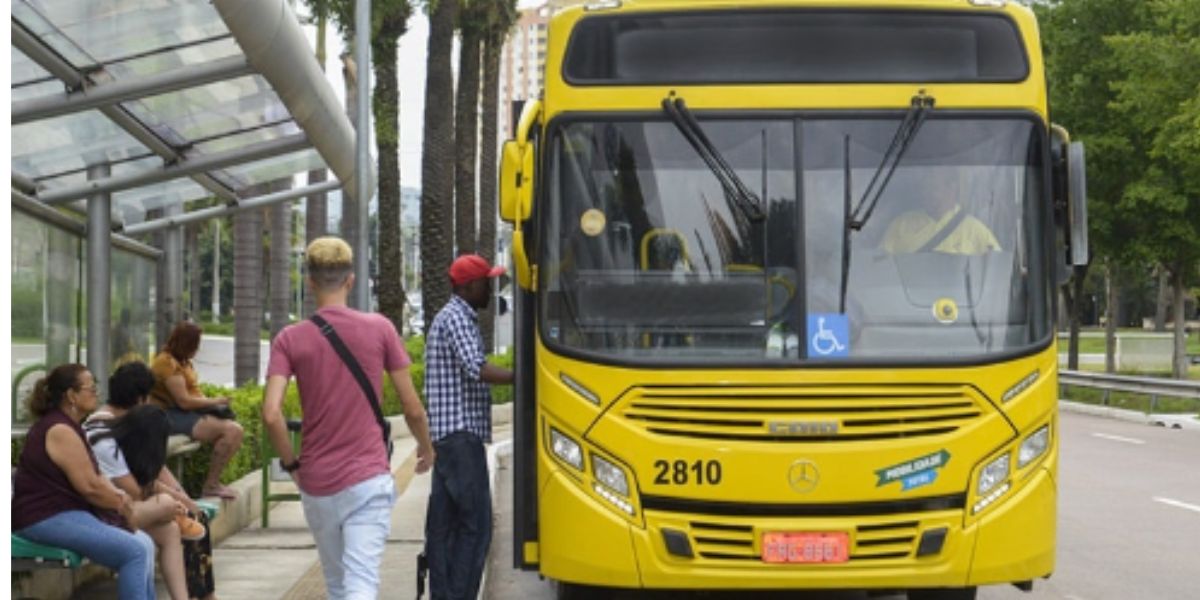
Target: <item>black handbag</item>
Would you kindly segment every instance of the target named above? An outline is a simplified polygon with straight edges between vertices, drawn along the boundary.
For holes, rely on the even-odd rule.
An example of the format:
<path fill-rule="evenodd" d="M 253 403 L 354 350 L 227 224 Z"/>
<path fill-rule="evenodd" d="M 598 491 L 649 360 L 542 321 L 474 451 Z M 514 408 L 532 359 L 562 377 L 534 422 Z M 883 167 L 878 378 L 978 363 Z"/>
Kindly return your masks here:
<path fill-rule="evenodd" d="M 192 541 L 186 540 L 182 541 L 187 589 L 190 598 L 204 598 L 216 592 L 213 571 L 211 535 L 207 515 L 202 512 L 194 516 L 205 528 L 205 534 L 202 539 Z"/>
<path fill-rule="evenodd" d="M 380 404 L 372 385 L 356 359 L 328 322 L 316 313 L 309 318 L 317 326 L 355 378 L 365 395 L 372 408 L 377 421 L 381 429 L 387 457 L 390 462 L 393 451 L 393 444 L 391 438 L 391 424 L 383 416 Z"/>
<path fill-rule="evenodd" d="M 211 406 L 202 408 L 194 411 L 205 416 L 212 416 L 220 419 L 236 421 L 236 414 L 230 406 L 226 405 L 221 405 L 217 406 Z"/>

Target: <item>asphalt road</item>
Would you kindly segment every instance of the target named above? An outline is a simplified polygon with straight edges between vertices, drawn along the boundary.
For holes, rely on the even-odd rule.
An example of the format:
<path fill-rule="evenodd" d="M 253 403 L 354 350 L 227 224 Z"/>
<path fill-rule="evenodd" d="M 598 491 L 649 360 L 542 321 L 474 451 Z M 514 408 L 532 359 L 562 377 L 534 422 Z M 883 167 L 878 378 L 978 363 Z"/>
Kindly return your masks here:
<path fill-rule="evenodd" d="M 1034 591 L 1026 594 L 1010 586 L 991 586 L 980 589 L 979 600 L 1195 600 L 1200 596 L 1200 432 L 1160 428 L 1065 412 L 1061 416 L 1060 492 L 1057 570 L 1051 579 L 1035 582 Z M 511 569 L 511 471 L 500 472 L 497 494 L 498 520 L 484 598 L 534 600 L 554 599 L 554 585 L 534 574 Z M 843 592 L 735 594 L 668 592 L 622 592 L 614 600 L 682 599 L 729 600 L 736 598 L 774 598 L 850 600 L 903 600 L 904 594 L 869 595 L 860 591 Z"/>

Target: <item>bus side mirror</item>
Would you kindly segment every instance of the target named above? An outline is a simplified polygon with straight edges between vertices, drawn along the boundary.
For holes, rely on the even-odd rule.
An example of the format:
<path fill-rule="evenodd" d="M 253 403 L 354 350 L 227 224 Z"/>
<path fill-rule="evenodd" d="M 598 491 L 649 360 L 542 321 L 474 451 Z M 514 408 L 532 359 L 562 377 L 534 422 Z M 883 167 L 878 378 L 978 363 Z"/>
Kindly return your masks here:
<path fill-rule="evenodd" d="M 1085 152 L 1083 142 L 1071 142 L 1068 147 L 1067 166 L 1067 176 L 1068 228 L 1071 265 L 1083 266 L 1088 264 L 1088 231 Z"/>
<path fill-rule="evenodd" d="M 501 219 L 510 223 L 527 220 L 530 215 L 532 200 L 533 153 L 531 144 L 511 140 L 504 143 L 502 151 L 499 192 L 499 211 Z"/>

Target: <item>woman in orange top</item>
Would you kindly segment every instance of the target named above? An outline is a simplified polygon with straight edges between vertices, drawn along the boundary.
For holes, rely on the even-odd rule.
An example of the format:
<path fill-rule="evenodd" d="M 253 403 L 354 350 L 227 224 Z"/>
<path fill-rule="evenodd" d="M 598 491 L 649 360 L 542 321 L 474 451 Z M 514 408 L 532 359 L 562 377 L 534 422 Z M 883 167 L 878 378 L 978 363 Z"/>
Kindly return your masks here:
<path fill-rule="evenodd" d="M 220 483 L 220 474 L 241 445 L 243 438 L 243 429 L 235 420 L 218 416 L 212 413 L 228 410 L 229 398 L 210 398 L 203 395 L 198 386 L 198 376 L 191 362 L 198 350 L 201 336 L 200 326 L 184 321 L 176 325 L 163 348 L 155 357 L 151 365 L 155 378 L 155 386 L 151 393 L 151 399 L 165 410 L 170 421 L 172 434 L 184 434 L 197 441 L 211 443 L 215 446 L 202 491 L 203 496 L 215 496 L 225 499 L 236 499 L 236 492 Z"/>

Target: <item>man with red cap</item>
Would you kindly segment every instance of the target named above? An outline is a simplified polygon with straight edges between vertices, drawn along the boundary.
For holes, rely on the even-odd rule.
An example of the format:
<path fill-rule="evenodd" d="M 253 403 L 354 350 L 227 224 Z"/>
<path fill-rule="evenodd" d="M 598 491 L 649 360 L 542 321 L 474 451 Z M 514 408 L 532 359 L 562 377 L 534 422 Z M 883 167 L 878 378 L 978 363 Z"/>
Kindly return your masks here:
<path fill-rule="evenodd" d="M 503 267 L 493 267 L 481 255 L 462 255 L 452 263 L 449 272 L 453 293 L 450 300 L 431 323 L 426 340 L 425 396 L 428 403 L 432 437 L 436 451 L 426 523 L 426 556 L 429 566 L 431 599 L 473 600 L 477 597 L 492 532 L 492 510 L 484 444 L 491 442 L 491 397 L 489 384 L 512 384 L 512 371 L 487 363 L 476 311 L 486 308 L 491 300 L 493 279 L 506 272 Z"/>

